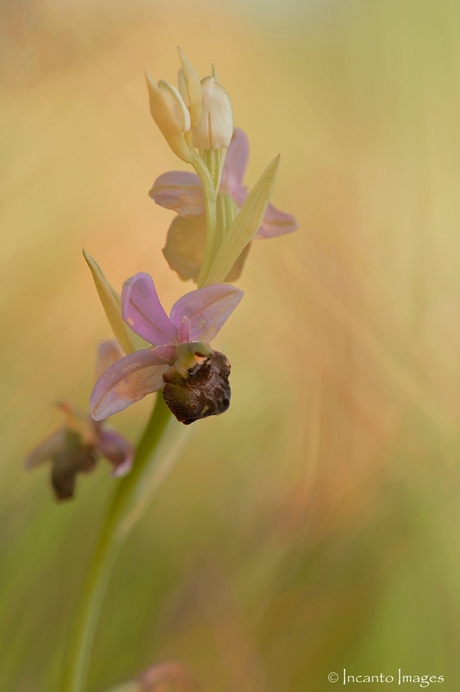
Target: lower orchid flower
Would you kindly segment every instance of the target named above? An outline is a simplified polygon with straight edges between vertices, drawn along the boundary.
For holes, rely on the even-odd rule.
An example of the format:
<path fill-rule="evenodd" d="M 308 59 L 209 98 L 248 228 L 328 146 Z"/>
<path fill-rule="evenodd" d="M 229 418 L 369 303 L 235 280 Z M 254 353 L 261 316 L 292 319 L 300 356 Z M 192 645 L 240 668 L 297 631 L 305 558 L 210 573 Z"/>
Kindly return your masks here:
<path fill-rule="evenodd" d="M 68 402 L 60 402 L 56 405 L 67 415 L 66 423 L 49 436 L 28 454 L 25 460 L 26 469 L 31 469 L 51 460 L 51 481 L 57 500 L 65 500 L 73 497 L 76 481 L 76 476 L 80 473 L 87 473 L 93 470 L 99 457 L 104 457 L 114 465 L 112 475 L 119 477 L 125 475 L 130 471 L 136 450 L 130 442 L 113 430 L 104 428 L 105 421 L 96 421 L 88 415 L 84 414 Z M 97 373 L 122 356 L 118 343 L 111 341 L 102 343 L 99 348 L 96 369 Z"/>
<path fill-rule="evenodd" d="M 189 424 L 199 419 L 224 412 L 229 407 L 230 391 L 229 381 L 230 365 L 225 355 L 211 349 L 209 344 L 242 298 L 243 292 L 235 287 L 224 284 L 213 284 L 186 294 L 174 304 L 168 317 L 159 300 L 153 280 L 148 274 L 139 273 L 126 281 L 121 296 L 123 318 L 134 332 L 150 343 L 153 347 L 140 350 L 125 356 L 115 363 L 100 377 L 93 390 L 90 402 L 92 415 L 97 421 L 122 410 L 151 393 L 162 389 L 165 402 L 179 421 Z"/>
<path fill-rule="evenodd" d="M 170 660 L 155 664 L 146 670 L 138 677 L 134 680 L 115 687 L 111 687 L 107 692 L 199 692 L 201 688 L 193 672 L 189 666 L 181 661 Z"/>
<path fill-rule="evenodd" d="M 172 223 L 168 231 L 166 246 L 163 252 L 171 268 L 184 280 L 191 279 L 197 281 L 204 253 L 206 234 L 205 202 L 203 191 L 199 177 L 194 173 L 186 171 L 169 171 L 158 177 L 149 193 L 150 197 L 159 205 L 177 212 L 178 216 Z M 228 205 L 233 208 L 231 213 L 235 216 L 248 195 L 247 187 L 242 184 L 249 157 L 249 139 L 243 130 L 235 128 L 231 142 L 228 148 L 220 182 L 218 198 L 228 210 Z M 256 239 L 269 238 L 293 232 L 298 229 L 299 225 L 295 217 L 269 204 L 261 225 L 255 236 Z M 248 248 L 236 263 L 226 280 L 231 281 L 236 280 L 241 273 Z"/>

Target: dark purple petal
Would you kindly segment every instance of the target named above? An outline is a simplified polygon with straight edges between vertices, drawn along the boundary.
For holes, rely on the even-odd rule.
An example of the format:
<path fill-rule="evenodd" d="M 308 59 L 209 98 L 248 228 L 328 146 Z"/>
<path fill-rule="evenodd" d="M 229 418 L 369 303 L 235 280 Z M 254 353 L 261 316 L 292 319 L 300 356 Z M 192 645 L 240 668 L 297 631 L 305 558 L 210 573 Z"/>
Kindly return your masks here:
<path fill-rule="evenodd" d="M 271 204 L 269 204 L 261 226 L 256 234 L 255 238 L 269 238 L 290 233 L 293 232 L 299 228 L 299 224 L 297 220 L 293 215 L 283 212 Z"/>
<path fill-rule="evenodd" d="M 100 431 L 99 441 L 97 447 L 102 456 L 111 461 L 114 466 L 112 475 L 116 477 L 121 477 L 127 474 L 131 469 L 135 453 L 135 448 L 130 442 L 113 430 L 109 430 L 105 429 Z"/>
<path fill-rule="evenodd" d="M 203 193 L 201 184 L 197 175 L 193 173 L 185 171 L 170 171 L 158 176 L 148 195 L 160 206 L 176 211 L 179 215 L 183 217 L 203 215 L 205 212 L 205 206 Z"/>
<path fill-rule="evenodd" d="M 185 316 L 189 319 L 191 328 L 190 340 L 209 343 L 218 332 L 231 313 L 237 306 L 243 295 L 243 291 L 230 285 L 222 284 L 214 284 L 188 293 L 181 297 L 174 305 L 171 311 L 171 320 L 178 328 Z"/>
<path fill-rule="evenodd" d="M 126 281 L 123 287 L 121 299 L 122 305 L 122 316 L 132 330 L 147 341 L 155 345 L 165 344 L 177 340 L 178 335 L 177 330 L 166 314 L 159 300 L 152 278 L 147 273 L 139 273 Z"/>
<path fill-rule="evenodd" d="M 162 359 L 156 357 L 149 348 L 128 355 L 113 364 L 100 378 L 93 389 L 90 400 L 91 414 L 95 420 L 102 420 L 113 414 L 126 408 L 148 394 L 158 390 L 163 386 L 162 375 L 168 367 Z"/>
<path fill-rule="evenodd" d="M 242 184 L 249 157 L 249 143 L 248 138 L 245 132 L 239 128 L 235 128 L 230 146 L 228 148 L 221 178 L 221 189 L 228 191 L 238 205 L 242 205 L 247 194 L 246 189 Z"/>

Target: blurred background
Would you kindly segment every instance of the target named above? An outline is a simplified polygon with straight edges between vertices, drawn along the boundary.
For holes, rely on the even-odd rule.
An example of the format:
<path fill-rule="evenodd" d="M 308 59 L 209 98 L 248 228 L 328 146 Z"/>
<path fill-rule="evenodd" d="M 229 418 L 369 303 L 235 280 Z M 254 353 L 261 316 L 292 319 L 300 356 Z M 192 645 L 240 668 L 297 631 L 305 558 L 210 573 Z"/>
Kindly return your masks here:
<path fill-rule="evenodd" d="M 81 253 L 83 246 L 96 258 L 117 290 L 137 270 L 151 273 L 167 308 L 193 284 L 182 284 L 160 255 L 173 213 L 155 206 L 146 193 L 163 171 L 181 167 L 150 119 L 143 70 L 175 83 L 179 44 L 202 76 L 214 62 L 233 102 L 236 124 L 248 132 L 252 151 L 246 181 L 251 186 L 272 157 L 281 151 L 281 166 L 273 202 L 298 217 L 302 229 L 288 237 L 254 243 L 240 285 L 247 295 L 214 344 L 232 361 L 232 406 L 226 415 L 196 423 L 178 463 L 132 531 L 115 564 L 94 647 L 87 692 L 100 692 L 131 678 L 150 665 L 173 659 L 188 665 L 205 692 L 324 692 L 333 688 L 326 675 L 346 668 L 349 674 L 444 675 L 443 690 L 459 690 L 460 554 L 460 232 L 460 139 L 460 5 L 448 0 L 245 0 L 212 2 L 208 0 L 2 0 L 0 15 L 1 304 L 0 627 L 0 690 L 7 692 L 59 692 L 59 674 L 81 584 L 114 481 L 104 460 L 93 474 L 79 477 L 76 500 L 58 506 L 52 498 L 48 467 L 25 474 L 23 455 L 63 421 L 52 403 L 65 397 L 85 410 L 92 385 L 96 345 L 111 334 Z M 144 401 L 111 419 L 133 441 L 142 428 L 152 402 Z"/>

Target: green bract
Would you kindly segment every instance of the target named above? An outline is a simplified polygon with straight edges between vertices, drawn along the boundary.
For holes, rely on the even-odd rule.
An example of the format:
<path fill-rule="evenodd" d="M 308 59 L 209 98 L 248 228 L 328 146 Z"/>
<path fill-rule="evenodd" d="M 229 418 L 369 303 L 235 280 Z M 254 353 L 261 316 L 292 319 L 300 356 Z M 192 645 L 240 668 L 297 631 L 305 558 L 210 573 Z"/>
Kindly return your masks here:
<path fill-rule="evenodd" d="M 121 303 L 120 296 L 107 280 L 102 270 L 95 260 L 83 249 L 83 254 L 91 272 L 98 294 L 114 335 L 119 343 L 125 354 L 128 354 L 146 347 L 147 343 L 131 330 L 121 316 Z"/>
<path fill-rule="evenodd" d="M 209 284 L 218 283 L 223 281 L 244 249 L 256 234 L 263 220 L 272 192 L 276 178 L 279 162 L 278 155 L 267 167 L 256 184 L 252 189 L 229 229 L 227 230 L 214 258 L 204 283 Z"/>

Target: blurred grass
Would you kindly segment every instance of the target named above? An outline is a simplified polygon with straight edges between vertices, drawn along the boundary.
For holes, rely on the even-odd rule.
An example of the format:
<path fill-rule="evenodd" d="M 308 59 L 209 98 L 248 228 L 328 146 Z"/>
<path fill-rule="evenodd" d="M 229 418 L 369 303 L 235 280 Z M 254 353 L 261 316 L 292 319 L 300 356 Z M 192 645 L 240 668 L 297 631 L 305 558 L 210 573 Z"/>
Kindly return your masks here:
<path fill-rule="evenodd" d="M 345 668 L 352 674 L 444 674 L 449 692 L 460 686 L 456 644 L 459 637 L 459 426 L 460 284 L 459 271 L 459 7 L 446 0 L 351 1 L 262 6 L 256 3 L 62 2 L 31 0 L 28 4 L 2 3 L 0 36 L 2 198 L 1 203 L 2 332 L 0 534 L 0 690 L 24 692 L 55 692 L 75 602 L 112 482 L 103 462 L 94 474 L 79 479 L 77 501 L 58 507 L 51 502 L 46 470 L 25 476 L 20 463 L 26 451 L 61 421 L 51 402 L 63 396 L 84 407 L 91 387 L 95 346 L 110 334 L 80 253 L 82 245 L 98 260 L 116 287 L 138 270 L 150 271 L 169 305 L 186 289 L 169 271 L 160 253 L 171 214 L 153 205 L 146 194 L 156 175 L 177 165 L 150 121 L 142 72 L 147 67 L 156 78 L 174 79 L 178 44 L 203 75 L 212 60 L 232 98 L 237 124 L 247 130 L 252 146 L 248 184 L 279 150 L 283 160 L 274 203 L 297 214 L 303 228 L 291 237 L 254 245 L 241 283 L 246 297 L 216 344 L 232 361 L 233 406 L 225 416 L 199 423 L 182 460 L 124 546 L 111 581 L 96 642 L 88 692 L 97 692 L 131 677 L 154 662 L 175 658 L 189 663 L 206 691 L 295 692 L 328 690 L 327 673 Z M 150 405 L 145 401 L 113 420 L 126 434 L 136 436 Z"/>

